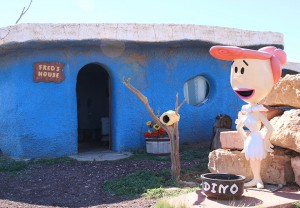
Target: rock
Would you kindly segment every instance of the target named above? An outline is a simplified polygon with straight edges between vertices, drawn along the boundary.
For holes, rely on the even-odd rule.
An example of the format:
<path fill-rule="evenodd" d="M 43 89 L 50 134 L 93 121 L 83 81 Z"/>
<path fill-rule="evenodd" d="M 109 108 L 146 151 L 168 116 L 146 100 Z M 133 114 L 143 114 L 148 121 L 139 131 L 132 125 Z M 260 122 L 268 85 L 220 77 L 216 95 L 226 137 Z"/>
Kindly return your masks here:
<path fill-rule="evenodd" d="M 277 108 L 266 106 L 265 107 L 269 110 L 265 112 L 262 112 L 267 118 L 269 120 L 273 119 L 274 117 L 281 116 L 284 112 L 284 110 Z"/>
<path fill-rule="evenodd" d="M 291 160 L 292 150 L 276 149 L 273 153 L 268 153 L 267 157 L 262 162 L 261 176 L 263 181 L 266 183 L 277 184 L 281 184 L 285 185 L 287 182 L 294 182 L 294 176 L 293 171 L 291 165 Z M 209 155 L 209 161 L 208 166 L 209 170 L 213 173 L 223 173 L 236 174 L 245 176 L 247 180 L 253 179 L 253 177 L 249 162 L 245 158 L 244 154 L 240 151 L 232 151 L 219 149 L 212 151 Z"/>
<path fill-rule="evenodd" d="M 288 111 L 287 112 L 286 110 L 282 116 L 273 118 L 270 122 L 273 126 L 274 130 L 271 136 L 270 140 L 272 144 L 278 146 L 286 148 L 291 149 L 297 152 L 300 152 L 300 109 L 293 109 Z M 262 132 L 264 133 L 266 132 L 266 128 L 263 128 Z"/>
<path fill-rule="evenodd" d="M 298 156 L 291 159 L 291 165 L 293 169 L 295 177 L 295 181 L 300 187 L 300 156 Z"/>
<path fill-rule="evenodd" d="M 262 104 L 274 106 L 290 106 L 296 108 L 300 108 L 300 74 L 295 74 L 297 75 L 287 75 L 283 78 L 280 79 L 278 83 L 274 86 L 272 90 L 265 99 L 263 99 L 260 103 Z"/>
<path fill-rule="evenodd" d="M 221 132 L 220 135 L 221 148 L 224 149 L 239 150 L 243 150 L 244 146 L 244 142 L 241 138 L 238 132 L 236 131 L 224 131 L 226 132 Z"/>

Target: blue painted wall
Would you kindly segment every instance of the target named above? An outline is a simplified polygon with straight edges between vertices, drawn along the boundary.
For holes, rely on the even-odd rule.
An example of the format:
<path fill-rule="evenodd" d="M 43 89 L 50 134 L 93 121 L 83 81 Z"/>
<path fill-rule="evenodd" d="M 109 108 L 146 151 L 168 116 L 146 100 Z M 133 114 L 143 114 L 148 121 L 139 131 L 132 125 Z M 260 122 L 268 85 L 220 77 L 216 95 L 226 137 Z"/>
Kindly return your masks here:
<path fill-rule="evenodd" d="M 0 148 L 4 154 L 14 157 L 22 158 L 53 157 L 73 154 L 77 154 L 77 115 L 76 92 L 76 80 L 79 70 L 88 63 L 98 63 L 105 67 L 111 77 L 112 149 L 116 151 L 123 151 L 145 147 L 144 133 L 147 129 L 145 122 L 150 118 L 144 106 L 122 83 L 122 77 L 132 77 L 131 83 L 148 97 L 151 107 L 161 113 L 174 108 L 176 92 L 182 102 L 183 98 L 183 86 L 186 81 L 198 75 L 203 75 L 209 80 L 211 89 L 208 100 L 204 105 L 197 107 L 186 104 L 180 110 L 181 119 L 179 125 L 181 142 L 195 142 L 211 139 L 213 125 L 217 114 L 227 114 L 235 120 L 238 111 L 243 103 L 232 91 L 229 80 L 230 66 L 228 62 L 216 60 L 208 54 L 208 46 L 186 47 L 177 47 L 170 45 L 141 45 L 134 47 L 127 47 L 121 56 L 117 57 L 106 56 L 99 47 L 87 47 L 49 48 L 41 46 L 37 49 L 20 49 L 14 53 L 10 53 L 0 57 Z M 62 62 L 66 64 L 64 68 L 65 80 L 61 83 L 33 83 L 33 63 L 42 61 L 51 62 Z"/>

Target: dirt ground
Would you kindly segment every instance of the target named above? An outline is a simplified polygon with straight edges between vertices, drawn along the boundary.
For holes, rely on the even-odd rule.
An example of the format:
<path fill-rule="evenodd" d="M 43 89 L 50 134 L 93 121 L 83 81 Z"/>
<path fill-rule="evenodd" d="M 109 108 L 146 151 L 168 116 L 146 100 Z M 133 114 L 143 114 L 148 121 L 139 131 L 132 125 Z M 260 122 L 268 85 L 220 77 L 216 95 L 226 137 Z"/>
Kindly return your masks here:
<path fill-rule="evenodd" d="M 140 197 L 131 198 L 116 196 L 108 193 L 103 190 L 103 185 L 106 180 L 120 177 L 139 170 L 143 170 L 158 171 L 164 169 L 170 169 L 170 161 L 159 161 L 143 159 L 134 159 L 130 160 L 111 161 L 95 162 L 75 162 L 46 165 L 39 165 L 28 168 L 24 170 L 13 172 L 0 172 L 0 207 L 78 207 L 151 207 L 157 200 Z M 180 162 L 183 170 L 199 164 L 199 160 L 185 160 Z"/>

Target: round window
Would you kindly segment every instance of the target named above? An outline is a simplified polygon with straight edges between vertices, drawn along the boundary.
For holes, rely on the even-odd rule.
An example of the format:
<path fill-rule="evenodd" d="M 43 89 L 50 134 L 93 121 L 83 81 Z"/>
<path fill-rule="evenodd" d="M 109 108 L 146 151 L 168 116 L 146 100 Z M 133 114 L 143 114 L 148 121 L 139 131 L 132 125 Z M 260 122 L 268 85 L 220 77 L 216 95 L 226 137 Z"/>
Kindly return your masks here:
<path fill-rule="evenodd" d="M 206 102 L 207 101 L 210 89 L 209 83 L 207 79 L 205 77 L 201 76 L 197 76 L 187 81 L 184 85 L 184 96 L 187 101 L 188 104 L 195 106 L 199 106 Z"/>

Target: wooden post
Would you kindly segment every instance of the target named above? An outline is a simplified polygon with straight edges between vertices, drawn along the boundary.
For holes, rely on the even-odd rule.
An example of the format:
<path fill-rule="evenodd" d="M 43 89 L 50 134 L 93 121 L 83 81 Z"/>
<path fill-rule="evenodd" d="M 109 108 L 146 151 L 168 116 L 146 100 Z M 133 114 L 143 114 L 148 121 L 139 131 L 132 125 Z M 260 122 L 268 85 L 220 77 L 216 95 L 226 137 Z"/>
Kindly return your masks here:
<path fill-rule="evenodd" d="M 148 102 L 148 98 L 130 84 L 130 78 L 127 79 L 123 78 L 123 84 L 132 92 L 138 97 L 145 106 L 150 116 L 153 120 L 156 123 L 164 129 L 167 133 L 170 139 L 171 147 L 171 171 L 172 179 L 179 181 L 180 179 L 180 167 L 179 146 L 179 137 L 178 122 L 175 122 L 172 126 L 168 126 L 162 123 L 159 119 L 154 113 Z M 185 99 L 178 107 L 178 92 L 176 95 L 175 111 L 177 115 L 181 107 L 186 101 Z"/>

